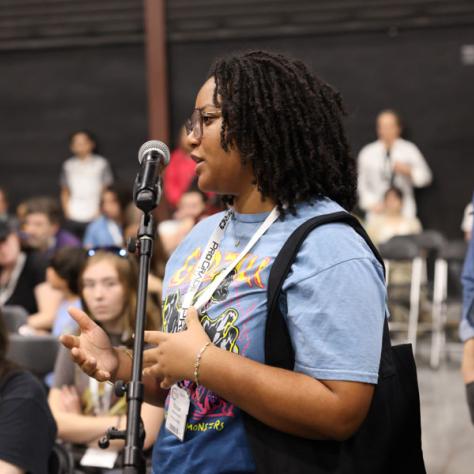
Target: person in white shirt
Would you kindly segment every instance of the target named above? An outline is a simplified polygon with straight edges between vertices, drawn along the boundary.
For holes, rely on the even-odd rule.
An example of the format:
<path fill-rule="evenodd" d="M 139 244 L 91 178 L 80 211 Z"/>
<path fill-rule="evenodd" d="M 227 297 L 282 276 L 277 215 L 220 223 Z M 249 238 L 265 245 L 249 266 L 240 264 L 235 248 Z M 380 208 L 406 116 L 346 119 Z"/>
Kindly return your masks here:
<path fill-rule="evenodd" d="M 96 141 L 91 132 L 83 130 L 72 133 L 69 146 L 74 155 L 63 163 L 60 181 L 61 187 L 61 200 L 64 214 L 68 221 L 68 228 L 81 239 L 88 224 L 100 215 L 100 202 L 101 194 L 105 187 L 113 183 L 112 172 L 108 161 L 103 157 L 96 154 Z"/>
<path fill-rule="evenodd" d="M 415 187 L 424 187 L 430 184 L 432 180 L 432 174 L 422 154 L 414 144 L 401 138 L 402 128 L 400 118 L 397 113 L 391 110 L 384 110 L 377 116 L 377 130 L 378 140 L 365 146 L 359 153 L 358 162 L 358 184 L 359 206 L 366 213 L 369 220 L 371 215 L 379 213 L 383 210 L 384 193 L 392 186 L 399 188 L 403 194 L 403 215 L 407 217 L 415 217 L 417 212 L 413 189 Z"/>

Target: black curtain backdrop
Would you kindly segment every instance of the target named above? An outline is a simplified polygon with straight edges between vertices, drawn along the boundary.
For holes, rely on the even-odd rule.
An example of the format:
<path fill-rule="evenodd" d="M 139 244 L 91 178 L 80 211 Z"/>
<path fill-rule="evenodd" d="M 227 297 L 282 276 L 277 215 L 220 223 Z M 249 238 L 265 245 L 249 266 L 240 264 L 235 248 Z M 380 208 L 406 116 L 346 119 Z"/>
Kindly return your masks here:
<path fill-rule="evenodd" d="M 474 43 L 473 27 L 403 30 L 399 34 L 366 33 L 275 38 L 170 42 L 168 46 L 171 125 L 175 139 L 180 125 L 193 108 L 195 94 L 204 81 L 213 58 L 235 49 L 266 48 L 291 54 L 305 60 L 312 69 L 342 92 L 348 109 L 347 125 L 355 156 L 363 145 L 375 139 L 374 122 L 376 114 L 383 108 L 395 108 L 400 112 L 407 126 L 407 137 L 418 145 L 433 170 L 434 181 L 432 186 L 417 193 L 420 216 L 425 227 L 439 229 L 450 237 L 461 237 L 460 224 L 464 207 L 470 199 L 474 186 L 474 132 L 474 66 L 462 65 L 461 46 Z M 103 154 L 110 160 L 119 179 L 131 185 L 137 168 L 136 151 L 147 138 L 147 116 L 144 53 L 143 45 L 138 44 L 27 51 L 0 52 L 0 150 L 0 186 L 7 186 L 14 204 L 27 197 L 39 194 L 58 194 L 58 180 L 61 163 L 69 156 L 67 137 L 75 129 L 86 127 L 97 133 Z"/>

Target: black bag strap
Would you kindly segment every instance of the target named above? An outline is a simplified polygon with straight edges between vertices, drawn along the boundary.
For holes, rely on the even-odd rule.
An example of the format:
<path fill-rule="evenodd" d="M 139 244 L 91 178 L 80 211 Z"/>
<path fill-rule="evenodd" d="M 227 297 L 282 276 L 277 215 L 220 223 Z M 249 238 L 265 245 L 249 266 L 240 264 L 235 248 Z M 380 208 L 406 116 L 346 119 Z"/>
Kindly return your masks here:
<path fill-rule="evenodd" d="M 285 243 L 274 261 L 270 272 L 267 296 L 267 307 L 268 311 L 265 332 L 265 360 L 268 365 L 293 370 L 295 361 L 294 352 L 285 319 L 280 311 L 279 302 L 282 286 L 289 272 L 297 253 L 308 234 L 317 227 L 329 223 L 342 223 L 350 225 L 365 241 L 381 265 L 385 274 L 384 262 L 378 251 L 357 219 L 347 212 L 342 211 L 314 217 L 306 221 L 293 232 Z M 394 374 L 394 369 L 391 351 L 391 345 L 387 321 L 385 317 L 380 369 L 379 376 L 385 376 Z"/>

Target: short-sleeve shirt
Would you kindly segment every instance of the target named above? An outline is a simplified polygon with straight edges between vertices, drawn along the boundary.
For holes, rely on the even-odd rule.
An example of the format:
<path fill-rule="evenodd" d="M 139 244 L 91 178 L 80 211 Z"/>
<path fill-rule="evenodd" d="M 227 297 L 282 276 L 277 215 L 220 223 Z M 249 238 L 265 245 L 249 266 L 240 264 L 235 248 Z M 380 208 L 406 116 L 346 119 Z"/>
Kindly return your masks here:
<path fill-rule="evenodd" d="M 46 395 L 38 380 L 28 372 L 22 371 L 9 376 L 7 381 L 3 384 L 0 393 L 0 459 L 18 467 L 30 474 L 48 474 L 48 461 L 56 436 L 56 425 L 46 400 Z"/>
<path fill-rule="evenodd" d="M 97 155 L 93 155 L 85 159 L 80 159 L 76 157 L 72 157 L 65 161 L 62 168 L 60 183 L 62 187 L 66 187 L 69 191 L 70 195 L 69 200 L 69 219 L 79 222 L 89 222 L 98 216 L 101 193 L 104 187 L 110 185 L 114 179 L 108 162 L 104 157 Z"/>
<path fill-rule="evenodd" d="M 295 353 L 295 370 L 320 380 L 338 380 L 377 383 L 386 305 L 386 293 L 382 268 L 363 239 L 350 226 L 340 223 L 331 223 L 313 230 L 303 243 L 284 283 L 281 301 L 282 311 L 286 318 Z M 268 278 L 273 261 L 292 231 L 313 216 L 341 211 L 342 207 L 327 199 L 322 199 L 310 204 L 298 204 L 296 216 L 290 214 L 276 221 L 224 281 L 201 312 L 201 323 L 215 346 L 264 363 L 264 331 L 267 312 Z M 180 441 L 164 427 L 154 447 L 154 472 L 215 474 L 220 473 L 255 473 L 255 466 L 248 444 L 239 408 L 211 391 L 190 381 L 184 381 L 191 400 L 184 441 Z M 195 267 L 212 232 L 222 217 L 222 212 L 200 222 L 179 246 L 168 262 L 164 281 L 163 322 L 164 331 L 175 333 L 183 297 L 188 287 Z M 236 214 L 230 222 L 200 289 L 204 289 L 223 266 L 234 260 L 269 214 Z"/>

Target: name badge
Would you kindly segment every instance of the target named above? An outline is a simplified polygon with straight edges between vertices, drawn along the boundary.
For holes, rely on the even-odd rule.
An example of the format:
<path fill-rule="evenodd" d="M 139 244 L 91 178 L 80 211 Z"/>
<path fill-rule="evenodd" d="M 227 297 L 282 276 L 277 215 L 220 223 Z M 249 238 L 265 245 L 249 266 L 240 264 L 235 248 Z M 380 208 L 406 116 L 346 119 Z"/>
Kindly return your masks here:
<path fill-rule="evenodd" d="M 189 413 L 190 399 L 188 392 L 184 389 L 175 384 L 171 387 L 169 397 L 169 403 L 165 426 L 167 430 L 177 437 L 180 441 L 184 441 L 188 411 Z"/>

